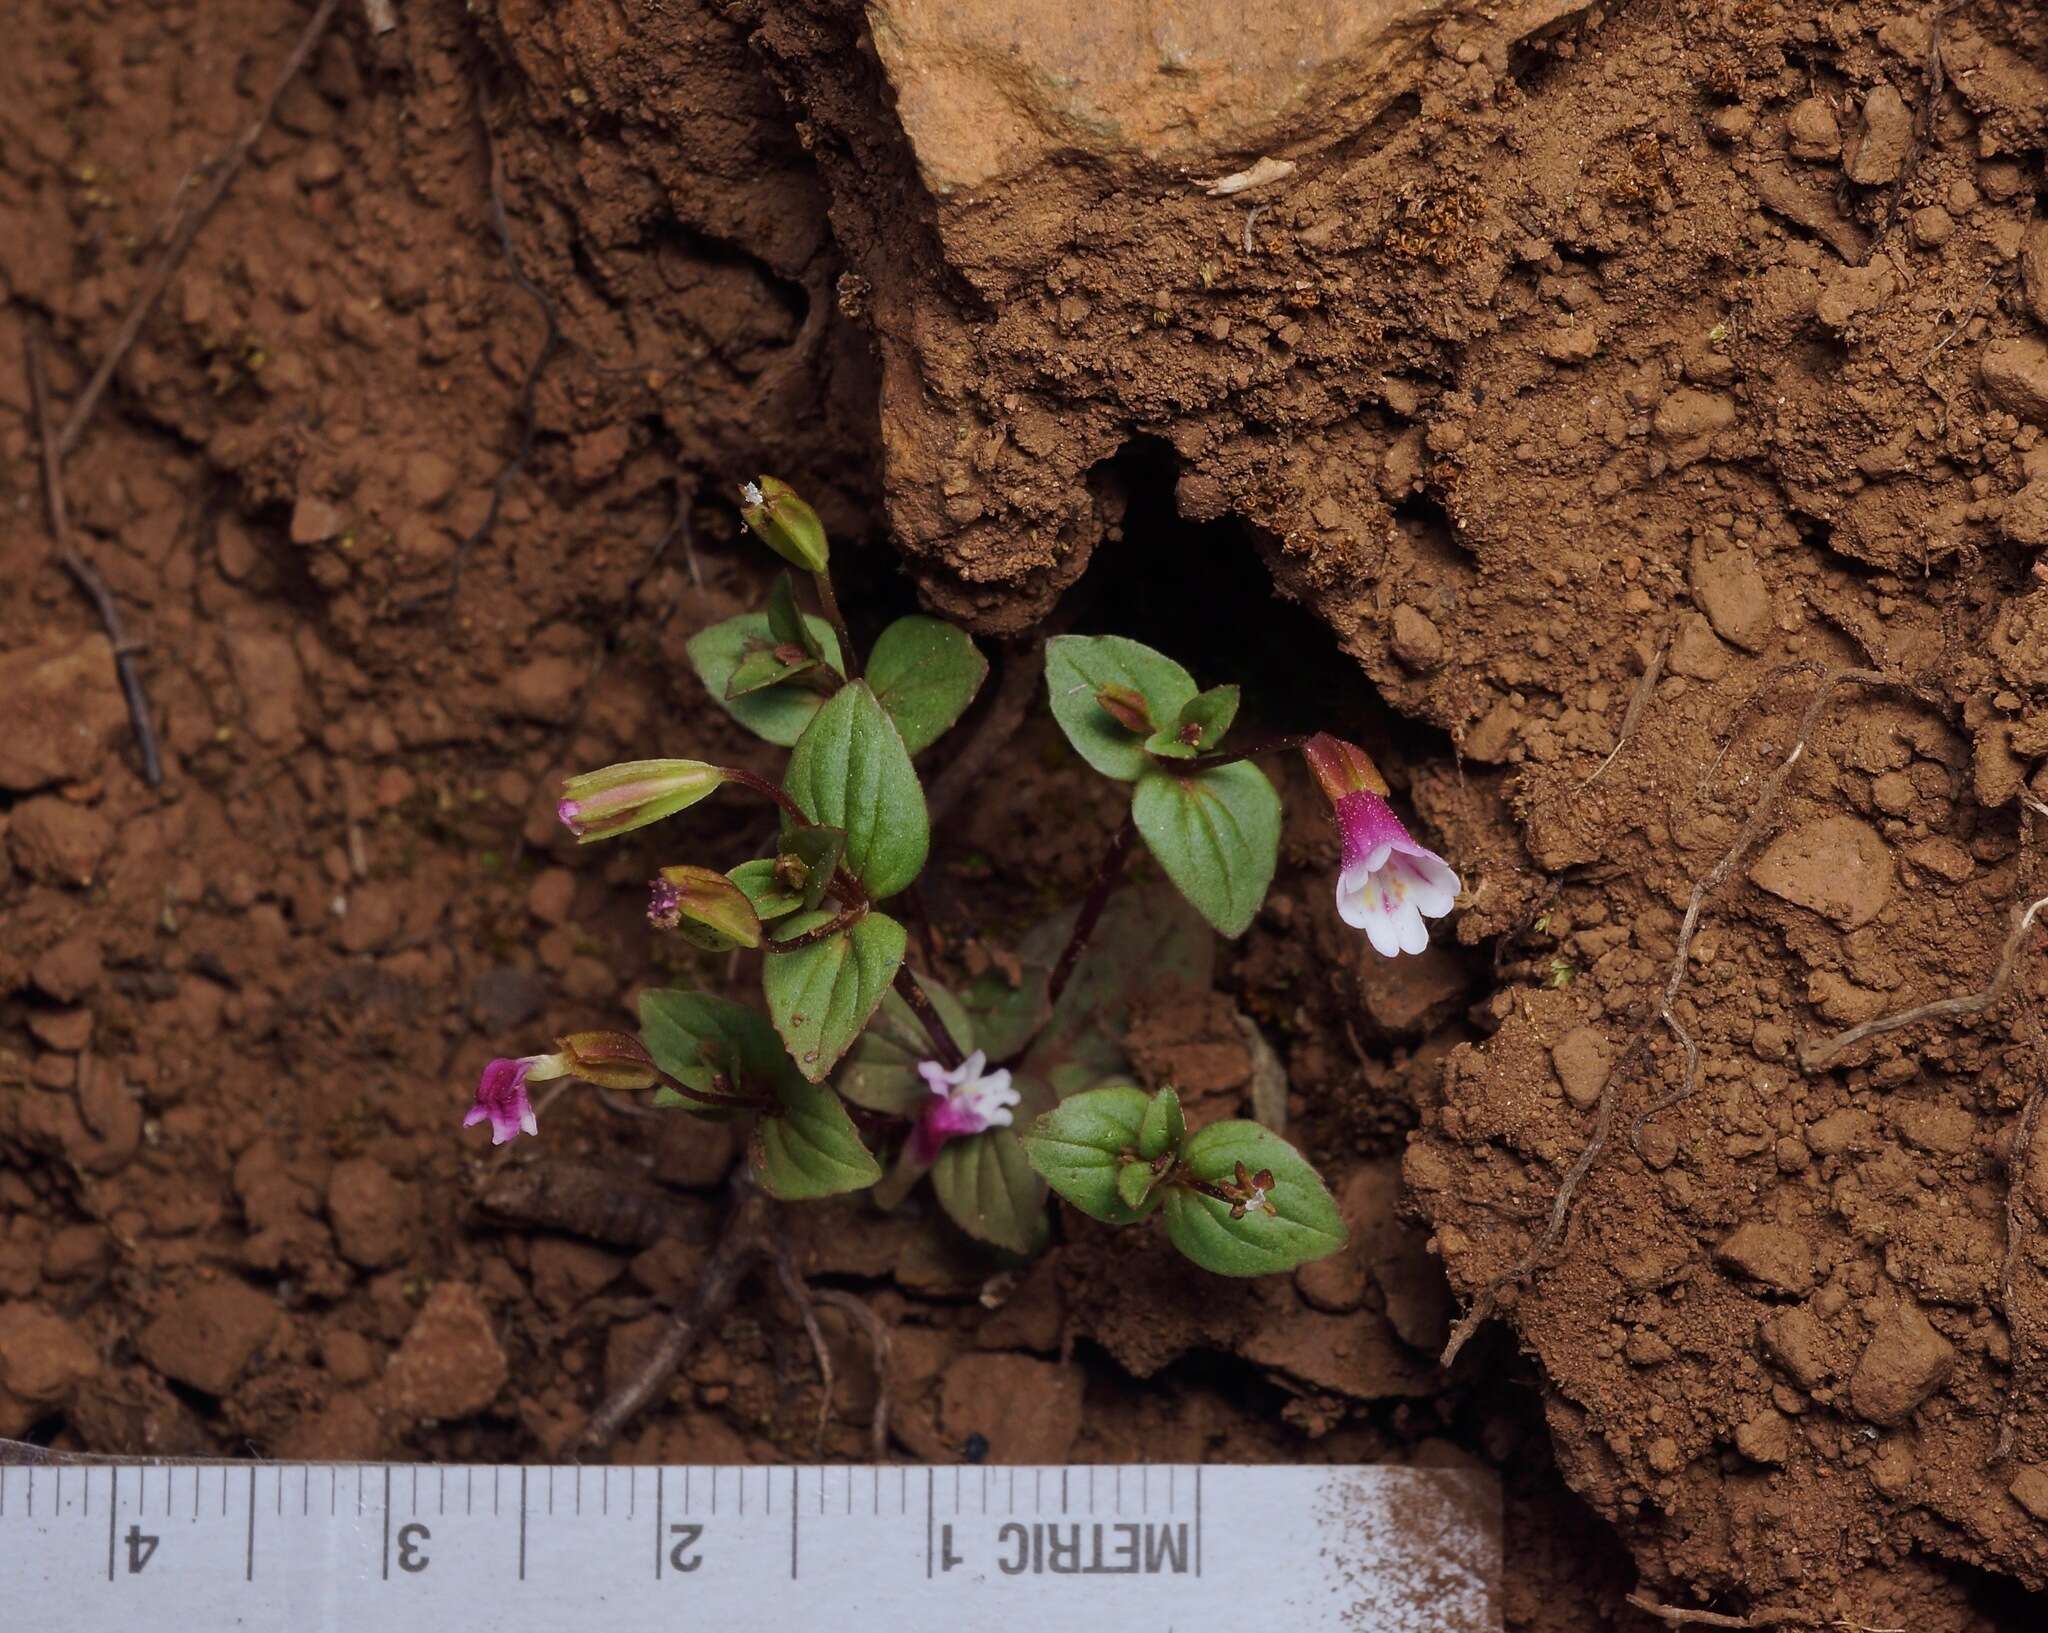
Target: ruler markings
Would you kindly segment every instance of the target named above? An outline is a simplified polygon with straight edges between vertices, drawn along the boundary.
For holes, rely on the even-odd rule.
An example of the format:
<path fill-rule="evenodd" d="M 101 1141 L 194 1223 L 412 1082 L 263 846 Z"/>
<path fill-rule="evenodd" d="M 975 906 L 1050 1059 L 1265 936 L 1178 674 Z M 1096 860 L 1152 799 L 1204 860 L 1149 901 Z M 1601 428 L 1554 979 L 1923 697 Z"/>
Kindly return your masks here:
<path fill-rule="evenodd" d="M 523 1583 L 526 1578 L 527 1537 L 528 1475 L 526 1467 L 520 1466 L 520 1496 L 518 1546 L 518 1580 Z"/>
<path fill-rule="evenodd" d="M 663 1523 L 663 1501 L 665 1470 L 658 1468 L 657 1475 L 654 1537 L 655 1549 L 655 1580 L 661 1581 L 665 1534 Z M 687 1512 L 687 1474 L 686 1470 L 685 1512 Z"/>
<path fill-rule="evenodd" d="M 113 1582 L 115 1569 L 115 1545 L 116 1517 L 118 1509 L 119 1468 L 110 1469 L 110 1486 L 108 1510 L 107 1579 Z"/>
<path fill-rule="evenodd" d="M 380 1579 L 388 1582 L 390 1573 L 390 1511 L 391 1471 L 388 1464 L 384 1471 L 384 1493 L 382 1535 L 382 1553 Z"/>
<path fill-rule="evenodd" d="M 254 1580 L 256 1495 L 257 1471 L 253 1463 L 249 1469 L 248 1490 L 247 1494 L 248 1508 L 245 1560 L 245 1582 Z M 223 1470 L 223 1490 L 225 1495 L 227 1480 Z"/>

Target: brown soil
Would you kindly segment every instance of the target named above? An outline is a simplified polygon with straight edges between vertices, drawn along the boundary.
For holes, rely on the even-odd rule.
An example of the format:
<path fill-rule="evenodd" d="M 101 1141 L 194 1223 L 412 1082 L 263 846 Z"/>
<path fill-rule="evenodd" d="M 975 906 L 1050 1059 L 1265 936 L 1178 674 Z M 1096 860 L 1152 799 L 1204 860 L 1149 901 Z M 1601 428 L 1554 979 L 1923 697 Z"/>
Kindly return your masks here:
<path fill-rule="evenodd" d="M 761 590 L 724 495 L 759 468 L 797 481 L 848 545 L 859 620 L 927 599 L 1003 637 L 1073 590 L 1071 617 L 1165 644 L 1208 681 L 1241 677 L 1269 726 L 1332 725 L 1366 739 L 1470 887 L 1453 945 L 1387 965 L 1341 929 L 1328 894 L 1335 848 L 1300 784 L 1274 898 L 1205 996 L 1162 992 L 1132 1039 L 1141 1069 L 1217 1110 L 1247 1102 L 1262 1071 L 1232 1004 L 1279 1053 L 1293 1129 L 1334 1178 L 1357 1242 L 1286 1284 L 1223 1287 L 1078 1224 L 1038 1266 L 997 1271 L 928 1220 L 818 1207 L 791 1220 L 807 1272 L 865 1296 L 893 1328 L 897 1453 L 917 1457 L 1471 1460 L 1507 1478 L 1511 1627 L 1645 1626 L 1626 1594 L 1870 1629 L 2034 1626 L 2048 1585 L 2048 1133 L 2013 1149 L 2044 1062 L 2038 938 L 2001 1002 L 1801 1065 L 1804 1045 L 1861 1019 L 1989 983 L 2016 908 L 2048 891 L 2028 799 L 2048 794 L 2048 209 L 2048 24 L 2032 4 L 1680 3 L 1446 16 L 1343 139 L 1282 121 L 1261 138 L 1300 163 L 1281 191 L 1214 199 L 1162 165 L 1055 155 L 966 205 L 936 193 L 856 8 L 839 1 L 538 6 L 401 0 L 397 31 L 374 38 L 351 4 L 187 260 L 66 471 L 75 528 L 138 636 L 169 775 L 146 787 L 93 612 L 49 561 L 21 341 L 41 322 L 63 401 L 104 352 L 174 204 L 250 119 L 306 17 L 286 0 L 122 8 L 22 0 L 0 83 L 0 1430 L 103 1451 L 533 1459 L 558 1454 L 704 1261 L 733 1152 L 720 1133 L 573 1094 L 509 1157 L 457 1135 L 470 1080 L 489 1054 L 617 1016 L 650 980 L 746 981 L 654 945 L 639 912 L 657 841 L 575 852 L 550 820 L 557 774 L 642 750 L 753 754 L 689 679 L 682 640 Z M 958 972 L 1089 876 L 1114 800 L 1037 727 L 943 833 L 931 892 Z M 817 1384 L 794 1310 L 763 1278 L 621 1458 L 808 1458 Z M 1662 988 L 1688 894 L 1741 833 L 1824 668 L 1873 666 L 1897 683 L 1837 695 L 1755 846 L 1708 904 L 1673 1014 L 1701 1058 L 1688 1098 L 1684 1049 L 1662 1027 L 1616 1088 L 1614 1140 L 1580 1186 L 1563 1240 L 1446 1377 L 1433 1363 L 1460 1302 L 1521 1264 L 1594 1125 L 1607 1065 Z M 826 1456 L 863 1457 L 874 1378 L 860 1334 L 826 1314 L 843 1380 Z M 530 454 L 507 474 L 547 317 L 515 270 L 541 287 L 563 336 L 538 380 Z M 694 830 L 713 859 L 750 853 L 753 817 L 711 813 Z M 518 268 L 493 232 L 494 153 Z M 1636 729 L 1593 782 L 1652 666 Z"/>

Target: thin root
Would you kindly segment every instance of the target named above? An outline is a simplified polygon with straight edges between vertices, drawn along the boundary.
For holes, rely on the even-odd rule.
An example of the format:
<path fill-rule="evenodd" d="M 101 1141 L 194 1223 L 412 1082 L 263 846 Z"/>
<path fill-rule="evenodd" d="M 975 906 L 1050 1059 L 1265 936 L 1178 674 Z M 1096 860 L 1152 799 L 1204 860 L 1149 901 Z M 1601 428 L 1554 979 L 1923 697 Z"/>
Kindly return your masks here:
<path fill-rule="evenodd" d="M 1487 1283 L 1453 1329 L 1440 1361 L 1447 1369 L 1470 1338 L 1496 1310 L 1501 1292 L 1530 1278 L 1563 1237 L 1576 1191 L 1609 1142 L 1620 1089 L 1627 1073 L 1656 1023 L 1669 1017 L 1685 977 L 1690 951 L 1706 901 L 1721 887 L 1774 820 L 1782 789 L 1803 757 L 1822 716 L 1841 685 L 1883 686 L 1896 683 L 1876 670 L 1835 669 L 1822 678 L 1804 712 L 1792 748 L 1764 782 L 1750 816 L 1726 853 L 1692 889 L 1662 993 L 1632 1030 L 1612 1064 L 1600 1091 L 1592 1137 L 1566 1172 L 1552 1205 L 1548 1220 L 1533 1245 L 1516 1264 Z M 1670 1022 L 1683 1040 L 1686 1035 Z"/>
<path fill-rule="evenodd" d="M 1728 1629 L 1761 1629 L 1793 1624 L 1816 1625 L 1818 1618 L 1793 1610 L 1763 1610 L 1743 1615 L 1734 1615 L 1670 1605 L 1654 1600 L 1644 1593 L 1631 1593 L 1626 1601 L 1632 1606 L 1672 1627 L 1699 1626 Z"/>
<path fill-rule="evenodd" d="M 92 564 L 72 547 L 62 473 L 64 443 L 54 427 L 40 342 L 32 325 L 24 342 L 26 368 L 42 453 L 42 470 L 50 534 L 56 547 L 56 561 L 94 604 L 110 645 L 140 756 L 143 779 L 152 790 L 163 783 L 162 761 L 149 704 L 134 658 L 135 646 L 129 641 L 114 598 Z"/>
<path fill-rule="evenodd" d="M 71 454 L 117 369 L 132 347 L 197 235 L 230 188 L 254 146 L 270 124 L 282 96 L 307 63 L 337 11 L 341 0 L 322 0 L 290 53 L 255 119 L 216 164 L 212 180 L 178 222 L 164 248 L 137 291 L 109 349 L 72 408 L 55 446 L 59 457 Z"/>
<path fill-rule="evenodd" d="M 489 214 L 509 276 L 538 306 L 544 322 L 543 338 L 522 382 L 515 409 L 519 429 L 517 443 L 494 477 L 485 513 L 474 529 L 457 544 L 446 584 L 439 593 L 415 599 L 405 609 L 411 611 L 438 601 L 452 607 L 457 599 L 464 569 L 470 553 L 492 535 L 511 484 L 523 472 L 538 435 L 537 394 L 542 375 L 562 339 L 555 302 L 548 292 L 526 272 L 514 244 L 504 194 L 503 165 L 485 110 L 480 110 L 489 164 Z"/>
<path fill-rule="evenodd" d="M 767 1226 L 772 1206 L 764 1193 L 742 1180 L 726 1224 L 690 1303 L 676 1313 L 657 1344 L 632 1378 L 594 1411 L 577 1443 L 579 1451 L 586 1456 L 602 1451 L 630 1419 L 667 1385 L 692 1348 L 728 1310 L 748 1272 L 771 1251 Z"/>
<path fill-rule="evenodd" d="M 786 1244 L 778 1239 L 770 1246 L 770 1255 L 784 1289 L 796 1307 L 811 1345 L 820 1376 L 821 1396 L 814 1442 L 815 1450 L 822 1452 L 831 1417 L 836 1375 L 829 1348 L 817 1319 L 815 1298 L 795 1266 Z"/>
<path fill-rule="evenodd" d="M 889 1380 L 893 1357 L 893 1343 L 888 1326 L 865 1301 L 853 1294 L 835 1289 L 814 1289 L 812 1295 L 816 1301 L 839 1309 L 863 1329 L 871 1346 L 877 1383 L 877 1391 L 870 1431 L 872 1459 L 878 1463 L 886 1459 L 891 1398 Z"/>
<path fill-rule="evenodd" d="M 1646 1125 L 1665 1112 L 1688 1100 L 1697 1092 L 1700 1060 L 1697 1045 L 1672 1011 L 1666 1008 L 1659 1017 L 1682 1045 L 1686 1056 L 1686 1067 L 1680 1088 L 1643 1112 L 1631 1126 L 1630 1139 L 1631 1147 L 1641 1156 L 1640 1139 Z"/>
<path fill-rule="evenodd" d="M 1808 1071 L 1822 1069 L 1846 1049 L 1867 1038 L 1899 1030 L 1923 1020 L 1964 1016 L 1979 1013 L 1994 1006 L 2003 996 L 2012 979 L 2024 941 L 2037 915 L 2048 906 L 2048 895 L 2035 900 L 2026 907 L 2007 938 L 1991 983 L 1979 991 L 1924 1003 L 1855 1025 L 1827 1038 L 1813 1041 L 1801 1049 L 1801 1067 Z"/>
<path fill-rule="evenodd" d="M 1663 671 L 1673 637 L 1667 633 L 1646 667 L 1631 697 L 1614 747 L 1595 770 L 1578 786 L 1577 792 L 1584 792 L 1610 767 L 1632 738 Z"/>

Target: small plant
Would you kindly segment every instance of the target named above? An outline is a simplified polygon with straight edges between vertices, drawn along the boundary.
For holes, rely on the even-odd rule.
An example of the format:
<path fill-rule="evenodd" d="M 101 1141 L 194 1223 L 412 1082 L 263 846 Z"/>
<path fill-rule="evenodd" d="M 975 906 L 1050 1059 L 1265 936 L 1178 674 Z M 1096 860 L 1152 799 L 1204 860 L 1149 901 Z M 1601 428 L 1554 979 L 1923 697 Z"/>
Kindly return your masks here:
<path fill-rule="evenodd" d="M 1000 1250 L 1029 1256 L 1049 1239 L 1048 1187 L 1088 1216 L 1119 1226 L 1160 1214 L 1170 1240 L 1194 1262 L 1230 1276 L 1279 1272 L 1341 1246 L 1345 1227 L 1321 1178 L 1283 1138 L 1255 1121 L 1224 1121 L 1191 1131 L 1171 1087 L 1150 1095 L 1131 1081 L 1117 1025 L 1125 997 L 1160 978 L 1208 985 L 1214 934 L 1239 936 L 1255 918 L 1276 868 L 1280 798 L 1253 755 L 1300 748 L 1329 801 L 1344 843 L 1337 907 L 1385 955 L 1419 951 L 1460 890 L 1454 872 L 1411 838 L 1385 802 L 1386 786 L 1361 749 L 1325 734 L 1231 751 L 1223 745 L 1240 703 L 1237 686 L 1203 688 L 1174 660 L 1121 636 L 1060 636 L 1046 649 L 1050 709 L 1073 747 L 1099 773 L 1131 786 L 1131 806 L 1086 897 L 1025 936 L 1011 982 L 987 976 L 956 994 L 906 963 L 909 935 L 896 904 L 912 902 L 930 849 L 929 816 L 914 759 L 961 721 L 989 668 L 966 632 L 929 616 L 902 617 L 883 631 L 864 663 L 837 605 L 820 518 L 787 485 L 765 477 L 741 490 L 745 526 L 809 579 L 817 610 L 804 609 L 791 573 L 776 579 L 764 609 L 701 631 L 687 650 L 710 695 L 747 728 L 790 753 L 781 781 L 685 758 L 624 762 L 567 780 L 558 815 L 582 843 L 599 842 L 674 816 L 721 790 L 768 802 L 781 816 L 775 850 L 724 872 L 691 862 L 663 868 L 650 885 L 649 922 L 707 951 L 759 950 L 765 1012 L 701 991 L 643 993 L 638 1033 L 586 1031 L 559 1040 L 556 1053 L 490 1062 L 464 1125 L 490 1122 L 494 1144 L 538 1131 L 528 1083 L 573 1077 L 704 1118 L 745 1119 L 752 1180 L 771 1197 L 792 1202 L 872 1188 L 885 1207 L 924 1182 L 960 1229 Z M 1117 885 L 1139 838 L 1185 903 Z"/>

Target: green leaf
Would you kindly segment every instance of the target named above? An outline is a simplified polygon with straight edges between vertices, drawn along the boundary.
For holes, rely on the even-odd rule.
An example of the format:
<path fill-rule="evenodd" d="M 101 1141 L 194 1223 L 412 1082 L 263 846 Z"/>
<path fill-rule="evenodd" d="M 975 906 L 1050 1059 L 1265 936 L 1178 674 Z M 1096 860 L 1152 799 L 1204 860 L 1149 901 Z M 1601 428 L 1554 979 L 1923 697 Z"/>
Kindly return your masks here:
<path fill-rule="evenodd" d="M 747 652 L 733 671 L 724 695 L 728 703 L 792 680 L 816 668 L 815 661 L 801 654 L 791 659 L 790 648 L 778 646 L 771 648 L 756 648 Z"/>
<path fill-rule="evenodd" d="M 1074 1095 L 1038 1119 L 1021 1139 L 1031 1164 L 1062 1197 L 1086 1214 L 1113 1224 L 1132 1223 L 1140 1216 L 1120 1198 L 1117 1173 L 1136 1146 L 1147 1102 L 1144 1090 L 1122 1083 Z"/>
<path fill-rule="evenodd" d="M 1144 1161 L 1131 1161 L 1118 1168 L 1116 1179 L 1117 1194 L 1121 1202 L 1134 1213 L 1142 1215 L 1150 1211 L 1147 1205 L 1160 1174 Z"/>
<path fill-rule="evenodd" d="M 778 1108 L 762 1115 L 748 1144 L 751 1168 L 762 1188 L 775 1198 L 788 1201 L 808 1200 L 863 1189 L 879 1181 L 882 1171 L 872 1154 L 866 1149 L 843 1103 L 827 1088 L 798 1080 L 778 1090 Z"/>
<path fill-rule="evenodd" d="M 803 911 L 817 910 L 829 890 L 846 849 L 847 837 L 842 829 L 826 826 L 797 827 L 786 823 L 781 842 L 781 853 L 777 859 L 779 877 L 793 888 L 801 880 L 800 898 Z"/>
<path fill-rule="evenodd" d="M 1011 1060 L 1027 1046 L 1047 1018 L 1046 995 L 1048 968 L 1025 968 L 1022 983 L 1013 985 L 995 971 L 977 978 L 963 993 L 961 1000 L 974 1025 L 980 1044 L 992 1061 Z"/>
<path fill-rule="evenodd" d="M 802 615 L 796 603 L 791 575 L 786 572 L 778 575 L 771 589 L 767 612 L 772 637 L 780 645 L 795 647 L 813 660 L 824 661 L 824 648 L 819 634 Z"/>
<path fill-rule="evenodd" d="M 1264 899 L 1275 869 L 1281 818 L 1279 797 L 1264 772 L 1243 760 L 1183 777 L 1155 769 L 1140 779 L 1132 804 L 1137 828 L 1175 886 L 1225 936 L 1238 936 L 1249 926 Z"/>
<path fill-rule="evenodd" d="M 888 990 L 903 959 L 907 938 L 903 925 L 883 913 L 870 912 L 853 925 L 823 940 L 785 953 L 770 949 L 764 963 L 764 991 L 775 1028 L 803 1076 L 814 1083 L 823 1080 L 857 1038 Z M 785 941 L 829 922 L 836 915 L 820 910 L 780 922 L 774 940 Z"/>
<path fill-rule="evenodd" d="M 1022 1069 L 1052 1082 L 1063 1093 L 1071 1093 L 1129 1069 L 1123 1041 L 1135 1002 L 1142 997 L 1174 986 L 1198 993 L 1213 985 L 1216 939 L 1204 920 L 1173 890 L 1155 887 L 1122 891 L 1111 898 L 1058 1003 L 1021 1062 Z M 1042 1005 L 1049 971 L 1067 941 L 1078 909 L 1068 909 L 1032 928 L 1019 949 L 1029 989 Z M 982 1027 L 985 1048 L 989 1035 L 985 1021 Z"/>
<path fill-rule="evenodd" d="M 776 644 L 766 613 L 752 613 L 729 619 L 702 631 L 690 640 L 686 649 L 693 667 L 714 701 L 746 727 L 771 743 L 786 747 L 794 745 L 826 701 L 822 693 L 803 685 L 783 685 L 728 698 L 727 691 L 741 662 L 752 651 L 771 649 Z M 836 636 L 826 621 L 806 614 L 806 626 L 820 643 L 826 663 L 835 671 L 844 672 Z"/>
<path fill-rule="evenodd" d="M 1169 1152 L 1177 1153 L 1186 1137 L 1186 1124 L 1178 1093 L 1169 1086 L 1160 1089 L 1147 1106 L 1141 1126 L 1137 1147 L 1139 1156 L 1149 1162 Z"/>
<path fill-rule="evenodd" d="M 742 864 L 730 871 L 727 877 L 746 894 L 758 917 L 765 923 L 802 909 L 803 902 L 800 894 L 786 889 L 777 879 L 777 858 L 760 858 Z"/>
<path fill-rule="evenodd" d="M 691 865 L 677 865 L 661 869 L 658 881 L 671 892 L 666 901 L 657 900 L 656 907 L 674 915 L 673 929 L 683 938 L 706 951 L 723 951 L 736 947 L 755 948 L 761 943 L 762 923 L 747 893 L 723 873 Z"/>
<path fill-rule="evenodd" d="M 957 721 L 973 701 L 988 673 L 988 662 L 965 632 L 936 618 L 914 615 L 895 620 L 878 638 L 867 663 L 866 678 L 913 756 L 935 741 Z"/>
<path fill-rule="evenodd" d="M 1252 1176 L 1268 1170 L 1272 1177 L 1266 1199 L 1276 1213 L 1254 1205 L 1239 1219 L 1231 1218 L 1232 1204 L 1181 1185 L 1168 1186 L 1164 1214 L 1168 1235 L 1178 1249 L 1196 1263 L 1223 1275 L 1246 1276 L 1281 1273 L 1342 1248 L 1347 1230 L 1334 1200 L 1311 1165 L 1282 1138 L 1250 1121 L 1226 1121 L 1203 1128 L 1188 1140 L 1181 1162 L 1195 1178 L 1220 1186 L 1234 1185 L 1239 1164 Z"/>
<path fill-rule="evenodd" d="M 784 779 L 784 787 L 810 820 L 846 831 L 846 864 L 874 899 L 885 899 L 913 883 L 924 864 L 929 846 L 929 826 L 923 793 L 901 735 L 864 681 L 843 686 L 823 707 L 795 745 Z"/>
<path fill-rule="evenodd" d="M 893 987 L 883 999 L 872 1022 L 849 1051 L 834 1082 L 842 1097 L 869 1110 L 908 1117 L 922 1109 L 931 1091 L 916 1069 L 921 1062 L 937 1058 L 936 1052 L 916 1014 Z M 929 979 L 919 983 L 964 1053 L 974 1050 L 974 1029 L 966 1011 L 949 991 Z"/>
<path fill-rule="evenodd" d="M 1157 756 L 1182 759 L 1191 758 L 1214 750 L 1235 718 L 1239 706 L 1240 690 L 1236 685 L 1224 685 L 1201 692 L 1185 706 L 1176 720 L 1150 738 L 1145 745 L 1147 752 Z"/>
<path fill-rule="evenodd" d="M 1153 721 L 1174 721 L 1198 692 L 1193 678 L 1177 662 L 1137 642 L 1118 636 L 1060 636 L 1048 642 L 1046 670 L 1051 710 L 1073 747 L 1097 772 L 1125 782 L 1140 777 L 1150 765 L 1142 737 L 1120 725 L 1097 700 L 1105 688 L 1123 688 L 1140 694 Z"/>
<path fill-rule="evenodd" d="M 1034 1169 L 1017 1134 L 1007 1127 L 949 1141 L 941 1150 L 930 1174 L 934 1193 L 944 1211 L 966 1234 L 1021 1255 L 1033 1255 L 1047 1243 L 1050 1227 L 1045 1205 L 1047 1185 Z"/>
<path fill-rule="evenodd" d="M 638 1003 L 641 1038 L 657 1065 L 670 1076 L 701 1090 L 713 1089 L 713 1073 L 724 1076 L 730 1089 L 775 1088 L 778 1092 L 801 1079 L 767 1017 L 746 1006 L 708 994 L 672 989 L 642 991 Z M 697 1104 L 667 1091 L 657 1091 L 656 1104 L 678 1104 L 708 1116 Z"/>

